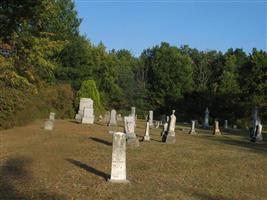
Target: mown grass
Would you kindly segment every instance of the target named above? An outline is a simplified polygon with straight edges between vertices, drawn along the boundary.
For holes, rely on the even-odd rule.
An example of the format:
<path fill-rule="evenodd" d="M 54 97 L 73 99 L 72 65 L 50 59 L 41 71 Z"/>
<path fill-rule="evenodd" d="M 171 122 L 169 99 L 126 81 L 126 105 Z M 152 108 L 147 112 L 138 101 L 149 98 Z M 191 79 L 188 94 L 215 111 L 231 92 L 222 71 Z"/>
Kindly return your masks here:
<path fill-rule="evenodd" d="M 172 145 L 161 143 L 160 133 L 161 129 L 152 128 L 150 132 L 152 142 L 140 142 L 140 147 L 136 149 L 127 149 L 127 174 L 130 184 L 112 184 L 106 181 L 110 174 L 112 146 L 112 136 L 107 130 L 123 131 L 123 127 L 110 128 L 102 124 L 88 125 L 82 125 L 66 120 L 55 120 L 55 131 L 47 132 L 42 129 L 43 121 L 38 121 L 29 125 L 0 132 L 1 143 L 0 190 L 0 199 L 122 199 L 145 199 L 226 200 L 262 200 L 267 199 L 267 144 L 251 144 L 247 138 L 248 134 L 242 131 L 216 136 L 211 135 L 211 130 L 197 129 L 199 135 L 187 135 L 187 127 L 178 125 L 176 135 L 176 144 Z M 144 135 L 145 123 L 140 121 L 137 125 L 136 132 L 140 139 Z"/>

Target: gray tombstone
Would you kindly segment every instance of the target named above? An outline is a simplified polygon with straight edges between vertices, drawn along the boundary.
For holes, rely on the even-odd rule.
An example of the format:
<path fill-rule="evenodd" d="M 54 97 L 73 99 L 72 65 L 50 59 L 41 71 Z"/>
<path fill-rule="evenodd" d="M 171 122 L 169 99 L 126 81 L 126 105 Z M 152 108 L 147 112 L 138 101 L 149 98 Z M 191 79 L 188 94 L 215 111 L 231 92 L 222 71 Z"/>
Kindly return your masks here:
<path fill-rule="evenodd" d="M 203 126 L 204 128 L 208 128 L 209 126 L 209 112 L 208 108 L 206 108 L 204 116 L 204 121 Z"/>
<path fill-rule="evenodd" d="M 149 122 L 146 123 L 146 128 L 145 135 L 143 139 L 143 141 L 150 141 L 149 131 L 150 125 L 149 127 Z"/>
<path fill-rule="evenodd" d="M 219 127 L 219 121 L 215 120 L 214 123 L 213 131 L 213 135 L 221 135 L 221 133 Z"/>
<path fill-rule="evenodd" d="M 117 114 L 117 121 L 119 122 L 123 121 L 122 115 L 121 114 Z"/>
<path fill-rule="evenodd" d="M 196 123 L 195 122 L 197 121 L 193 120 L 191 122 L 191 128 L 189 132 L 189 134 L 197 134 L 195 129 L 195 125 Z"/>
<path fill-rule="evenodd" d="M 228 120 L 224 120 L 224 129 L 228 129 Z"/>
<path fill-rule="evenodd" d="M 45 121 L 44 130 L 51 131 L 53 130 L 54 126 L 54 121 L 49 119 L 50 120 L 47 120 Z"/>
<path fill-rule="evenodd" d="M 111 110 L 110 120 L 108 124 L 108 126 L 117 126 L 117 117 L 116 110 L 112 109 L 114 110 Z"/>
<path fill-rule="evenodd" d="M 93 106 L 93 100 L 89 98 L 82 98 L 80 99 L 79 110 L 77 114 L 76 114 L 75 118 L 78 122 L 87 123 L 91 124 L 94 123 Z M 85 109 L 85 108 L 87 108 L 86 112 Z M 86 114 L 86 116 L 83 115 Z M 91 109 L 90 111 L 88 110 Z M 86 119 L 83 119 L 84 118 Z"/>
<path fill-rule="evenodd" d="M 50 112 L 49 119 L 50 120 L 55 120 L 55 113 L 54 112 Z"/>
<path fill-rule="evenodd" d="M 176 140 L 175 135 L 176 118 L 177 117 L 173 114 L 175 114 L 175 110 L 173 110 L 170 119 L 168 126 L 168 130 L 167 133 L 164 134 L 162 138 L 162 141 L 166 143 L 173 144 L 174 144 Z"/>
<path fill-rule="evenodd" d="M 259 143 L 263 141 L 262 130 L 262 125 L 260 121 L 256 127 L 256 130 L 254 135 L 252 136 L 251 141 L 254 142 Z"/>
<path fill-rule="evenodd" d="M 166 121 L 163 126 L 163 131 L 162 129 L 161 136 L 162 136 L 166 134 L 167 134 L 168 128 L 168 124 Z"/>
<path fill-rule="evenodd" d="M 113 135 L 113 146 L 112 155 L 111 174 L 110 178 L 108 181 L 112 183 L 127 183 L 129 182 L 126 177 L 126 136 L 124 133 L 120 132 L 115 132 Z"/>
<path fill-rule="evenodd" d="M 130 115 L 135 117 L 136 113 L 136 107 L 131 107 L 131 114 Z"/>
<path fill-rule="evenodd" d="M 98 120 L 100 122 L 102 122 L 103 118 L 102 115 L 99 115 Z"/>
<path fill-rule="evenodd" d="M 127 116 L 129 117 L 124 117 L 124 129 L 126 136 L 127 140 L 127 144 L 131 147 L 138 147 L 139 145 L 139 141 L 136 136 L 135 131 L 135 121 L 133 116 Z"/>
<path fill-rule="evenodd" d="M 153 126 L 153 111 L 151 109 L 149 112 L 149 125 L 152 126 Z"/>
<path fill-rule="evenodd" d="M 258 107 L 255 107 L 252 114 L 252 130 L 250 134 L 250 138 L 252 138 L 255 134 L 256 136 L 257 126 L 259 125 L 259 121 L 258 112 L 259 112 Z"/>
<path fill-rule="evenodd" d="M 110 111 L 106 111 L 104 116 L 103 123 L 107 124 L 110 120 Z"/>

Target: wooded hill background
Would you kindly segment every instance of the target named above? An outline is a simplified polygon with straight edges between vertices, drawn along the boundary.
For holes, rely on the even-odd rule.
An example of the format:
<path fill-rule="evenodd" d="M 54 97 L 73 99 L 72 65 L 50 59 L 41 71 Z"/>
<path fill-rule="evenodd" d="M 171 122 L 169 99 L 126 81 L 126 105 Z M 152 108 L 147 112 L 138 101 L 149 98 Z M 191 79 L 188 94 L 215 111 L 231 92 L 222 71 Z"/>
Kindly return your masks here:
<path fill-rule="evenodd" d="M 6 50 L 9 54 L 0 54 L 0 128 L 6 128 L 25 123 L 34 119 L 47 117 L 50 111 L 56 111 L 58 118 L 73 118 L 78 102 L 78 97 L 82 95 L 91 97 L 93 91 L 97 107 L 96 116 L 106 109 L 114 108 L 126 115 L 132 105 L 136 107 L 139 118 L 144 117 L 144 113 L 150 109 L 155 111 L 156 118 L 163 114 L 170 114 L 171 110 L 175 108 L 178 121 L 188 121 L 192 119 L 202 120 L 205 108 L 209 108 L 212 119 L 217 118 L 222 121 L 227 118 L 230 124 L 234 123 L 241 127 L 249 126 L 251 118 L 252 109 L 258 105 L 263 123 L 267 120 L 267 53 L 262 50 L 253 49 L 249 55 L 241 49 L 229 49 L 224 53 L 217 51 L 200 51 L 185 45 L 180 47 L 172 46 L 165 42 L 151 48 L 145 49 L 139 57 L 134 57 L 127 49 L 107 51 L 103 43 L 94 46 L 86 36 L 79 35 L 79 27 L 81 20 L 77 16 L 74 4 L 71 0 L 2 0 L 0 4 L 0 48 Z M 84 88 L 90 88 L 95 87 L 87 92 Z M 81 86 L 84 81 L 83 89 L 79 92 Z"/>

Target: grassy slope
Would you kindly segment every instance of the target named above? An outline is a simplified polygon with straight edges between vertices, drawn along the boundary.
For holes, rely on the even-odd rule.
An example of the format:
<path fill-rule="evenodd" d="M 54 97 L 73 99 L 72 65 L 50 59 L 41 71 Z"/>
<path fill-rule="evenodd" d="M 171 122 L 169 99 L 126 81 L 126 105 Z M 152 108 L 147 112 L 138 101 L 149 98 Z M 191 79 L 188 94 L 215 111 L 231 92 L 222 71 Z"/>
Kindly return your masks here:
<path fill-rule="evenodd" d="M 126 185 L 112 184 L 104 180 L 110 175 L 112 143 L 112 136 L 107 133 L 108 127 L 99 124 L 86 126 L 67 121 L 56 120 L 54 132 L 46 132 L 41 129 L 43 122 L 38 121 L 29 125 L 0 132 L 1 143 L 0 190 L 0 199 L 128 199 L 174 199 L 229 200 L 233 199 L 240 200 L 260 200 L 267 199 L 267 144 L 251 144 L 244 134 L 229 134 L 221 136 L 212 136 L 210 131 L 197 130 L 201 133 L 195 136 L 189 135 L 182 131 L 177 131 L 176 144 L 172 145 L 161 143 L 159 137 L 161 129 L 151 129 L 152 142 L 148 143 L 140 143 L 140 148 L 127 150 L 127 175 L 131 183 Z M 145 122 L 139 122 L 136 131 L 140 138 L 144 133 Z M 121 126 L 116 130 L 122 130 Z"/>

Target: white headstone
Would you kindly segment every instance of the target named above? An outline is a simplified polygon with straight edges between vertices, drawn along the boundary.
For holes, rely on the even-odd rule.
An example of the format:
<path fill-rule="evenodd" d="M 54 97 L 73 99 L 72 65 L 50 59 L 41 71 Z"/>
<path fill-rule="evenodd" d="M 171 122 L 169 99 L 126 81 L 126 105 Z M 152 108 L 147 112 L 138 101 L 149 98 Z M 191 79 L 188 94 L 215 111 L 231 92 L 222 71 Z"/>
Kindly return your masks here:
<path fill-rule="evenodd" d="M 213 135 L 221 135 L 221 133 L 219 127 L 219 121 L 215 120 L 214 122 Z"/>
<path fill-rule="evenodd" d="M 153 111 L 151 109 L 149 112 L 149 125 L 152 126 L 153 126 Z"/>
<path fill-rule="evenodd" d="M 145 141 L 150 141 L 149 131 L 150 125 L 149 127 L 149 122 L 146 123 L 146 128 L 145 135 L 143 139 Z"/>
<path fill-rule="evenodd" d="M 227 129 L 228 129 L 228 120 L 224 120 L 224 128 Z"/>
<path fill-rule="evenodd" d="M 155 128 L 159 128 L 160 124 L 160 122 L 158 121 L 156 121 Z"/>
<path fill-rule="evenodd" d="M 85 124 L 93 124 L 94 122 L 94 118 L 93 109 L 91 108 L 86 108 L 88 107 L 84 108 L 84 110 L 82 119 L 82 123 Z"/>
<path fill-rule="evenodd" d="M 163 126 L 163 129 L 161 135 L 162 136 L 166 134 L 167 134 L 168 128 L 168 123 L 166 121 Z"/>
<path fill-rule="evenodd" d="M 129 117 L 124 117 L 124 130 L 126 134 L 127 142 L 127 143 L 129 146 L 134 148 L 139 146 L 139 141 L 137 137 L 136 138 L 135 129 L 135 123 L 134 116 L 127 116 Z"/>
<path fill-rule="evenodd" d="M 256 128 L 256 131 L 254 135 L 252 136 L 251 141 L 256 142 L 262 142 L 263 141 L 262 130 L 262 124 L 259 122 Z"/>
<path fill-rule="evenodd" d="M 54 126 L 54 121 L 52 120 L 46 120 L 45 123 L 44 129 L 50 131 L 52 131 Z"/>
<path fill-rule="evenodd" d="M 80 122 L 87 124 L 92 124 L 94 123 L 94 119 L 93 104 L 93 100 L 89 98 L 81 98 L 80 101 L 78 114 L 76 114 L 75 119 Z"/>
<path fill-rule="evenodd" d="M 106 111 L 105 114 L 103 121 L 103 122 L 107 124 L 110 120 L 110 111 Z"/>
<path fill-rule="evenodd" d="M 131 114 L 130 115 L 135 117 L 136 113 L 136 107 L 131 107 Z"/>
<path fill-rule="evenodd" d="M 195 127 L 195 120 L 192 120 L 191 123 L 191 128 L 189 132 L 189 134 L 196 134 Z"/>
<path fill-rule="evenodd" d="M 49 119 L 50 120 L 55 120 L 55 113 L 54 112 L 50 112 Z"/>
<path fill-rule="evenodd" d="M 112 109 L 114 110 L 111 110 L 110 120 L 108 124 L 108 126 L 117 126 L 117 117 L 116 110 Z"/>
<path fill-rule="evenodd" d="M 113 135 L 113 144 L 112 157 L 111 172 L 111 176 L 109 180 L 110 182 L 115 183 L 125 183 L 129 182 L 126 177 L 126 136 L 124 133 L 120 132 L 115 132 Z"/>
<path fill-rule="evenodd" d="M 123 121 L 122 115 L 121 114 L 117 114 L 117 121 L 121 122 L 122 121 Z"/>
<path fill-rule="evenodd" d="M 176 140 L 175 135 L 176 118 L 177 117 L 173 114 L 175 114 L 175 110 L 173 110 L 170 119 L 168 126 L 168 129 L 167 134 L 166 132 L 164 136 L 163 134 L 162 141 L 164 142 L 174 144 Z"/>

